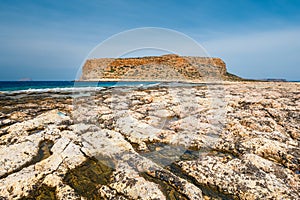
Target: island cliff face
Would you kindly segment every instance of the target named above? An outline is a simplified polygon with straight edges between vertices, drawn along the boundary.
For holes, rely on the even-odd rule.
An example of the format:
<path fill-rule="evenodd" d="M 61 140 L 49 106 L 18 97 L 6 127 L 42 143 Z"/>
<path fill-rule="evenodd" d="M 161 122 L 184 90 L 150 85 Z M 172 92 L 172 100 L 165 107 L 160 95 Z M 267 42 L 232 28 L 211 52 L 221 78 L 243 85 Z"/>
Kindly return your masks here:
<path fill-rule="evenodd" d="M 218 58 L 200 57 L 180 56 L 172 54 L 167 55 L 147 57 L 129 58 L 107 58 L 91 59 L 87 60 L 83 67 L 82 73 L 80 80 L 84 81 L 105 79 L 120 80 L 138 80 L 161 81 L 182 81 L 186 80 L 191 81 L 195 80 L 202 81 L 214 79 L 221 80 L 230 80 L 239 79 L 238 77 L 227 74 L 226 65 L 222 59 Z"/>

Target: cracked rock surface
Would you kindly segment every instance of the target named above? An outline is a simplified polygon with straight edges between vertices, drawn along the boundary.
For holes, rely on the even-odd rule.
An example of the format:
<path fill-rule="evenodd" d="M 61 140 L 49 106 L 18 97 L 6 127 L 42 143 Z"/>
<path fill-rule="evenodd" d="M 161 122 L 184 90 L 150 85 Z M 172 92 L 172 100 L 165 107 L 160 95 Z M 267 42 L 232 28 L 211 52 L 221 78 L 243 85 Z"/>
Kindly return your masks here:
<path fill-rule="evenodd" d="M 0 199 L 300 199 L 300 83 L 244 82 L 226 82 L 215 84 L 197 84 L 161 85 L 146 87 L 126 87 L 104 88 L 100 90 L 87 89 L 86 91 L 58 92 L 5 93 L 0 95 Z"/>

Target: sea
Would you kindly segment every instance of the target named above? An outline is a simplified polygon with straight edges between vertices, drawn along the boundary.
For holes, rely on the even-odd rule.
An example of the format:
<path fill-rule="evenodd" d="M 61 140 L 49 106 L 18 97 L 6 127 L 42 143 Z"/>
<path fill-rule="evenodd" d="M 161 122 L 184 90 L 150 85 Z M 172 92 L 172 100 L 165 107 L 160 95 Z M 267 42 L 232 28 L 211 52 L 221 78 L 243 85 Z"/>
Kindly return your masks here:
<path fill-rule="evenodd" d="M 106 82 L 102 81 L 96 82 L 91 82 L 83 81 L 85 82 L 75 81 L 0 81 L 0 92 L 3 93 L 27 92 L 44 92 L 51 91 L 53 92 L 66 91 L 83 90 L 91 88 L 93 89 L 97 88 L 118 87 L 146 87 L 160 85 L 164 84 L 161 82 L 138 81 L 134 82 L 135 81 L 112 81 Z M 171 84 L 174 86 L 184 84 L 182 83 L 164 83 L 165 84 Z M 289 81 L 292 82 L 300 82 L 300 81 Z M 186 83 L 183 85 L 187 85 Z M 196 84 L 191 84 L 194 85 Z"/>
<path fill-rule="evenodd" d="M 4 93 L 19 92 L 23 92 L 30 91 L 28 92 L 59 91 L 68 91 L 84 89 L 89 88 L 102 88 L 124 86 L 135 86 L 139 87 L 156 85 L 160 83 L 158 82 L 147 82 L 139 81 L 135 82 L 121 81 L 97 82 L 88 82 L 68 81 L 0 81 L 0 92 Z"/>

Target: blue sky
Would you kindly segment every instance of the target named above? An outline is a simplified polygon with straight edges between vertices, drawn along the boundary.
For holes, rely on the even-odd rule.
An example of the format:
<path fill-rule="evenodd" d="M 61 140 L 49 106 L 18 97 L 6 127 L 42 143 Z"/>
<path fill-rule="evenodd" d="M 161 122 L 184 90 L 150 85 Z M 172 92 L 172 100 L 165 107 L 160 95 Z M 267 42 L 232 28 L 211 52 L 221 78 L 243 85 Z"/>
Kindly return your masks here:
<path fill-rule="evenodd" d="M 0 0 L 0 80 L 17 80 L 28 76 L 34 80 L 73 80 L 84 59 L 95 46 L 109 37 L 125 30 L 142 27 L 159 27 L 173 29 L 191 37 L 201 44 L 213 57 L 221 57 L 226 63 L 230 72 L 246 78 L 285 78 L 289 80 L 300 80 L 300 0 L 199 0 L 191 1 L 171 0 L 153 1 L 129 0 L 125 1 L 87 0 L 57 1 L 53 0 Z"/>

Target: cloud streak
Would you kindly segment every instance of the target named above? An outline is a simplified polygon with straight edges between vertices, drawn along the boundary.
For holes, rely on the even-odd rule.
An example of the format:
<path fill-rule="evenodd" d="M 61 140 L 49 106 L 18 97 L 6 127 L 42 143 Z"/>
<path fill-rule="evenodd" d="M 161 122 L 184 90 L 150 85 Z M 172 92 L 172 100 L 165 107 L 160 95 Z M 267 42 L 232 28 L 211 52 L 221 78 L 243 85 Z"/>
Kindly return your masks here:
<path fill-rule="evenodd" d="M 226 61 L 229 67 L 229 70 L 244 77 L 251 78 L 286 78 L 290 80 L 295 80 L 299 79 L 300 69 L 300 61 L 299 57 L 300 47 L 300 42 L 299 38 L 300 32 L 300 28 L 294 28 L 294 29 L 249 33 L 246 35 L 236 35 L 207 41 L 203 43 L 204 46 L 211 55 L 221 57 Z"/>
<path fill-rule="evenodd" d="M 120 0 L 112 1 L 83 0 L 63 1 L 43 0 L 39 1 L 31 0 L 23 1 L 11 0 L 0 2 L 0 68 L 4 69 L 0 75 L 0 80 L 18 80 L 22 74 L 35 79 L 58 79 L 51 69 L 60 70 L 64 74 L 63 79 L 73 79 L 73 69 L 79 66 L 90 50 L 110 36 L 129 29 L 141 27 L 160 27 L 174 29 L 192 37 L 205 47 L 211 55 L 223 58 L 227 63 L 231 71 L 245 77 L 257 78 L 266 77 L 283 77 L 289 79 L 300 79 L 299 66 L 300 58 L 297 54 L 299 50 L 299 43 L 300 15 L 299 11 L 300 1 L 291 1 L 287 2 L 283 0 L 267 1 L 251 0 L 227 0 L 216 2 L 208 0 L 198 1 L 187 0 L 183 2 L 178 0 L 154 1 L 145 1 L 133 0 L 128 3 Z"/>

